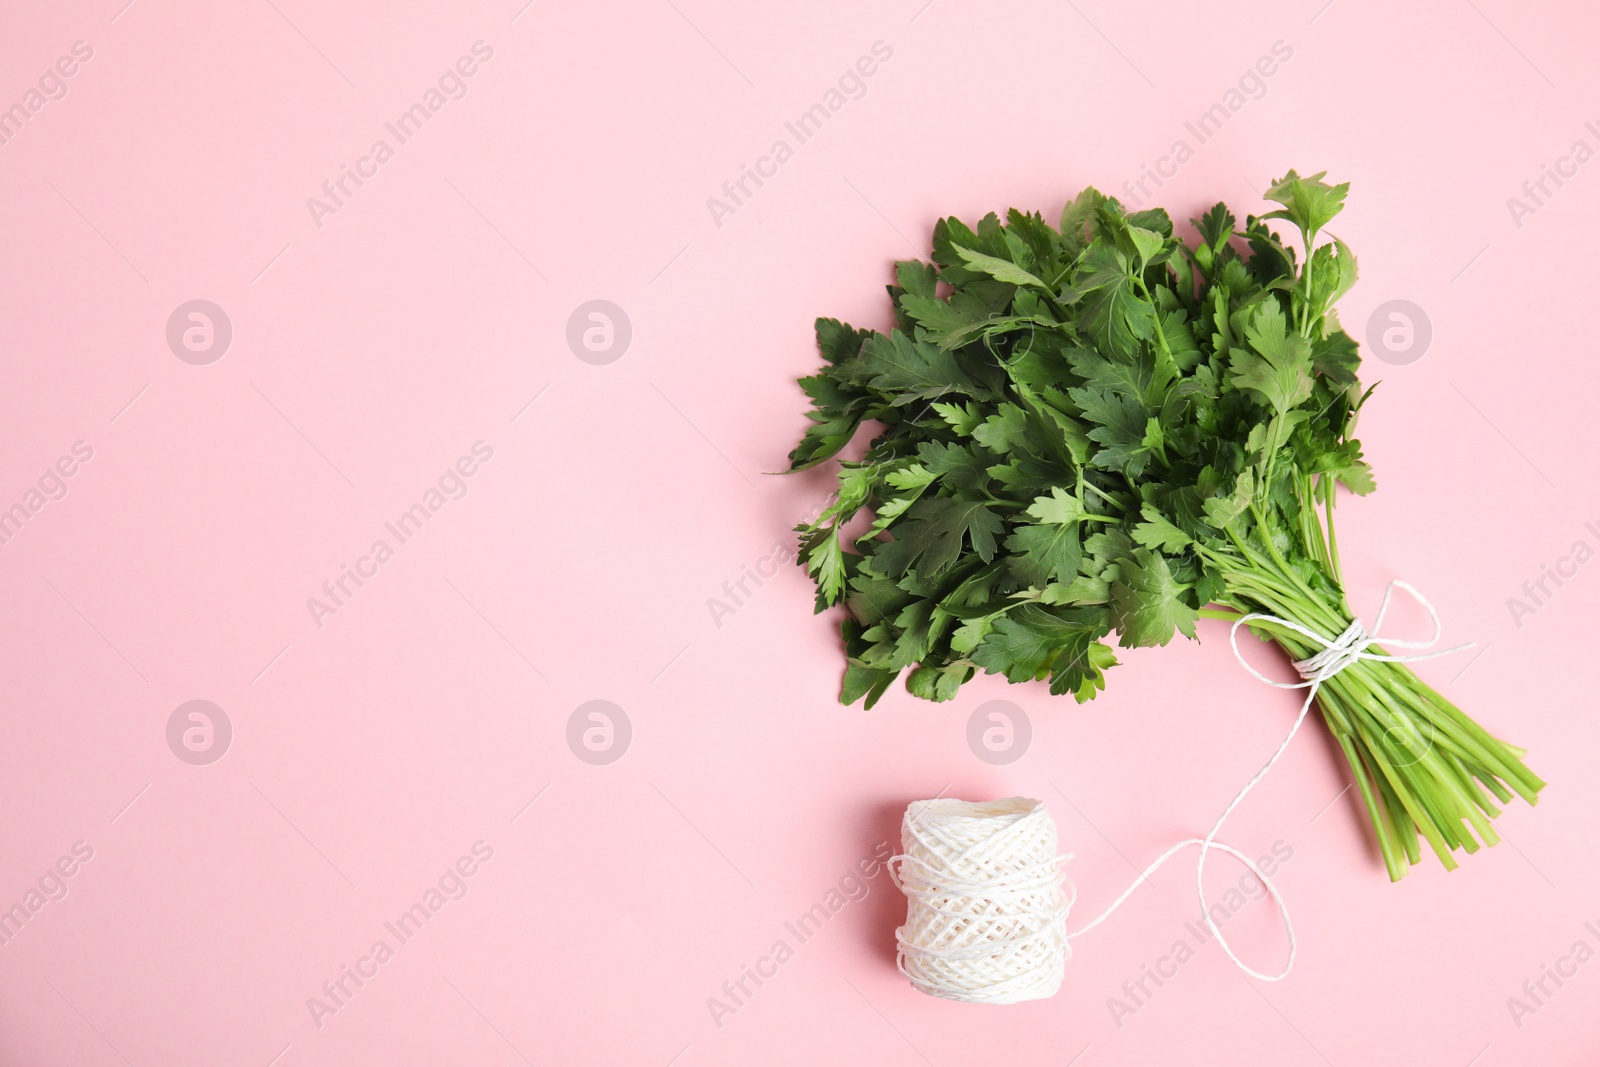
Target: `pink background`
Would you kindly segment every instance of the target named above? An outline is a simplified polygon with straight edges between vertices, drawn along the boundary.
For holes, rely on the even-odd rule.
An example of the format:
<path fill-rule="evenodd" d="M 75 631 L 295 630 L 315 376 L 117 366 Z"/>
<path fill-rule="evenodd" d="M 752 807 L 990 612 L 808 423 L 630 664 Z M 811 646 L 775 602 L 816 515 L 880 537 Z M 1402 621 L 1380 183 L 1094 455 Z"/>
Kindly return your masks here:
<path fill-rule="evenodd" d="M 1580 1064 L 1600 1048 L 1600 963 L 1586 964 L 1534 1013 L 1514 1019 L 1507 1003 L 1600 921 L 1595 631 L 1600 565 L 1585 567 L 1519 628 L 1505 602 L 1600 522 L 1595 484 L 1593 286 L 1600 164 L 1586 166 L 1520 227 L 1505 203 L 1596 120 L 1595 16 L 1581 6 L 1503 2 L 1166 5 L 904 2 L 762 5 L 683 0 L 322 6 L 301 0 L 95 0 L 8 13 L 0 43 L 0 107 L 20 100 L 78 40 L 94 54 L 0 151 L 4 201 L 0 509 L 18 502 L 80 440 L 94 454 L 0 551 L 6 731 L 0 751 L 0 909 L 21 903 L 78 841 L 93 854 L 0 950 L 0 1063 L 29 1065 L 991 1063 Z M 1115 1019 L 1108 1001 L 1170 951 L 1197 913 L 1188 860 L 1165 870 L 1109 924 L 1080 942 L 1056 999 L 1002 1009 L 921 997 L 893 969 L 892 940 L 904 901 L 881 873 L 730 1017 L 707 1005 L 858 865 L 916 797 L 1036 795 L 1055 811 L 1086 918 L 1170 841 L 1202 830 L 1282 736 L 1297 702 L 1242 672 L 1213 623 L 1198 644 L 1129 655 L 1088 707 L 987 678 L 937 707 L 894 689 L 872 713 L 834 703 L 841 663 L 833 619 L 812 619 L 806 578 L 787 565 L 718 626 L 707 600 L 771 555 L 827 492 L 829 474 L 771 478 L 799 431 L 816 314 L 886 326 L 890 261 L 924 251 L 935 217 L 1025 205 L 1052 214 L 1085 183 L 1118 193 L 1280 40 L 1294 53 L 1156 197 L 1182 220 L 1224 197 L 1242 216 L 1289 166 L 1354 183 L 1338 232 L 1361 256 L 1362 279 L 1342 307 L 1353 335 L 1387 299 L 1413 300 L 1433 322 L 1433 345 L 1418 363 L 1368 366 L 1384 382 L 1361 427 L 1382 491 L 1343 507 L 1340 532 L 1355 605 L 1369 614 L 1390 577 L 1413 580 L 1475 651 L 1420 668 L 1552 782 L 1537 810 L 1516 804 L 1498 824 L 1508 840 L 1448 876 L 1433 863 L 1391 886 L 1370 845 L 1342 763 L 1318 727 L 1301 738 L 1223 834 L 1252 855 L 1292 848 L 1281 874 L 1302 950 L 1287 982 L 1254 984 L 1208 944 L 1134 1014 Z M 306 205 L 479 40 L 493 50 L 465 87 L 319 228 Z M 706 203 L 881 40 L 893 57 L 720 227 Z M 306 605 L 481 440 L 494 456 L 320 628 Z M 973 709 L 1003 697 L 1030 715 L 1032 747 L 1009 767 L 980 762 L 965 742 Z M 180 362 L 164 340 L 172 310 L 196 298 L 226 309 L 232 346 L 209 366 Z M 634 334 L 620 360 L 592 366 L 567 347 L 567 318 L 592 298 L 623 307 Z M 173 709 L 199 698 L 223 708 L 234 734 L 222 760 L 191 766 L 167 747 Z M 633 736 L 620 761 L 590 766 L 567 746 L 568 717 L 595 698 L 624 708 Z M 493 857 L 404 945 L 385 930 L 481 840 Z M 1285 946 L 1271 909 L 1254 904 L 1227 927 L 1246 959 L 1276 970 Z M 336 1011 L 315 1020 L 307 1002 L 384 938 L 395 951 Z M 1218 897 L 1238 875 L 1220 862 L 1210 880 Z"/>

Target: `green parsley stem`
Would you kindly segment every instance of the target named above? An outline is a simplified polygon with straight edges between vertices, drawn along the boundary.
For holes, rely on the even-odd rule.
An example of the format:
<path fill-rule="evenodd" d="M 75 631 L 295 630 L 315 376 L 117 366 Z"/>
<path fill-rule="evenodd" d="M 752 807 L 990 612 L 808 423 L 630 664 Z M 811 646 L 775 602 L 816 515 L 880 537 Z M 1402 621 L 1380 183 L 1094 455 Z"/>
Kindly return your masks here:
<path fill-rule="evenodd" d="M 1316 700 L 1352 771 L 1390 877 L 1397 880 L 1419 856 L 1415 840 L 1420 837 L 1448 869 L 1456 866 L 1454 851 L 1472 852 L 1499 839 L 1490 822 L 1513 793 L 1533 803 L 1544 783 L 1523 765 L 1520 752 L 1500 742 L 1420 679 L 1405 662 L 1360 660 L 1319 684 Z M 1314 581 L 1287 563 L 1269 538 L 1228 528 L 1236 553 L 1206 551 L 1201 557 L 1221 569 L 1226 591 L 1220 603 L 1202 610 L 1202 616 L 1236 622 L 1247 613 L 1261 611 L 1294 621 L 1332 640 L 1350 623 L 1341 586 L 1332 574 L 1336 558 L 1331 550 L 1315 563 L 1324 573 Z M 1275 641 L 1295 660 L 1305 659 L 1321 648 L 1303 635 L 1267 620 L 1251 620 L 1251 628 Z M 1256 513 L 1256 531 L 1265 528 L 1262 514 Z M 1325 577 L 1326 592 L 1315 591 Z M 1380 645 L 1368 651 L 1385 656 Z"/>

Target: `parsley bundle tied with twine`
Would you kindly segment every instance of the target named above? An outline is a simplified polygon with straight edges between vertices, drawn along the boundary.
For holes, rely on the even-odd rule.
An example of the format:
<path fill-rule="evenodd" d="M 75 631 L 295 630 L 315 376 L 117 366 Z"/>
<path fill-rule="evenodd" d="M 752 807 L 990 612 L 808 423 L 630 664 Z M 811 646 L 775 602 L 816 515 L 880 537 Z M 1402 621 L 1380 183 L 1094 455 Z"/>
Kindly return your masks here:
<path fill-rule="evenodd" d="M 868 423 L 878 431 L 859 459 L 841 460 L 836 500 L 801 531 L 801 561 L 818 584 L 817 610 L 843 604 L 846 661 L 841 700 L 872 705 L 900 675 L 917 697 L 949 701 L 979 670 L 1091 700 L 1116 662 L 1109 635 L 1125 647 L 1166 645 L 1177 633 L 1193 639 L 1202 616 L 1247 626 L 1317 676 L 1301 715 L 1314 703 L 1348 763 L 1390 877 L 1398 880 L 1428 847 L 1448 869 L 1458 853 L 1499 841 L 1490 821 L 1515 794 L 1533 804 L 1544 784 L 1522 761 L 1524 752 L 1492 736 L 1359 628 L 1345 598 L 1333 518 L 1338 489 L 1366 495 L 1376 484 L 1351 430 L 1364 402 L 1357 344 L 1339 325 L 1333 305 L 1356 281 L 1355 257 L 1340 239 L 1318 240 L 1343 206 L 1348 187 L 1290 172 L 1266 192 L 1278 209 L 1239 223 L 1221 203 L 1193 222 L 1196 240 L 1181 240 L 1164 210 L 1131 212 L 1090 188 L 1066 205 L 1058 228 L 1016 209 L 970 228 L 952 217 L 935 225 L 931 262 L 898 262 L 893 328 L 881 333 L 819 318 L 816 333 L 826 365 L 800 383 L 814 404 L 790 469 L 805 469 L 839 455 Z M 1268 227 L 1277 218 L 1298 229 L 1300 254 Z"/>

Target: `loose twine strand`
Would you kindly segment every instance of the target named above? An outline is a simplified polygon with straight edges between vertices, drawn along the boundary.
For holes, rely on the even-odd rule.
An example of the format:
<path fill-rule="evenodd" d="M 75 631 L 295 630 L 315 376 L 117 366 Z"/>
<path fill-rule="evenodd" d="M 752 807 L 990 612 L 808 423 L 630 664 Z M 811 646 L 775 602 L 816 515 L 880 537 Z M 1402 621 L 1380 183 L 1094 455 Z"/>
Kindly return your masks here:
<path fill-rule="evenodd" d="M 1260 612 L 1240 616 L 1230 629 L 1230 644 L 1238 661 L 1259 680 L 1281 689 L 1307 689 L 1306 697 L 1288 733 L 1273 754 L 1226 806 L 1205 837 L 1178 841 L 1158 857 L 1095 919 L 1069 935 L 1064 924 L 1077 895 L 1069 882 L 1064 889 L 1060 865 L 1072 857 L 1057 855 L 1055 824 L 1041 801 L 1015 797 L 983 804 L 954 800 L 917 801 L 908 806 L 902 826 L 902 854 L 890 859 L 889 873 L 908 898 L 907 922 L 897 930 L 898 968 L 916 988 L 935 996 L 967 1002 L 1010 1003 L 1052 996 L 1060 986 L 1071 942 L 1104 922 L 1158 869 L 1185 846 L 1199 846 L 1195 886 L 1204 921 L 1222 950 L 1245 974 L 1268 983 L 1284 979 L 1292 968 L 1298 946 L 1284 898 L 1269 877 L 1244 852 L 1214 839 L 1229 816 L 1280 759 L 1299 730 L 1324 682 L 1358 661 L 1417 662 L 1472 648 L 1471 643 L 1421 654 L 1399 656 L 1367 651 L 1376 643 L 1396 587 L 1408 593 L 1428 612 L 1433 633 L 1425 642 L 1383 638 L 1385 645 L 1422 650 L 1438 642 L 1441 627 L 1435 607 L 1409 583 L 1397 579 L 1388 584 L 1370 633 L 1358 619 L 1332 639 L 1296 622 Z M 1212 849 L 1231 855 L 1260 880 L 1279 912 L 1288 941 L 1288 958 L 1281 972 L 1269 975 L 1251 968 L 1234 953 L 1206 905 L 1203 880 L 1206 862 Z M 1293 663 L 1301 681 L 1280 683 L 1263 675 L 1245 659 L 1238 646 L 1238 630 L 1255 621 L 1289 630 L 1322 647 L 1317 653 Z"/>

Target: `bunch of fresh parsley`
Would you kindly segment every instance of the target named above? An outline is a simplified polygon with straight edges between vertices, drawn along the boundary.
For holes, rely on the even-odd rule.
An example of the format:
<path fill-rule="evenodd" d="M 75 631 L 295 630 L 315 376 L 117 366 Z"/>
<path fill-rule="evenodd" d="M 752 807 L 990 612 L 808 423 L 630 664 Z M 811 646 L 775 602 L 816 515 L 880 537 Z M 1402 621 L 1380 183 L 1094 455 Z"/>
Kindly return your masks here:
<path fill-rule="evenodd" d="M 1332 306 L 1356 282 L 1356 260 L 1342 240 L 1318 238 L 1342 208 L 1348 187 L 1290 172 L 1265 194 L 1279 209 L 1239 224 L 1222 203 L 1195 221 L 1196 243 L 1181 240 L 1164 210 L 1133 211 L 1089 188 L 1066 206 L 1057 230 L 1036 214 L 987 215 L 974 229 L 951 217 L 935 227 L 931 262 L 898 262 L 894 328 L 885 333 L 817 320 L 824 368 L 800 382 L 814 405 L 790 469 L 806 469 L 837 455 L 869 421 L 881 429 L 860 459 L 840 462 L 838 494 L 816 521 L 801 524 L 801 561 L 818 584 L 817 610 L 844 602 L 847 664 L 841 700 L 872 705 L 901 673 L 915 696 L 947 701 L 979 670 L 1091 700 L 1116 662 L 1108 635 L 1125 647 L 1165 645 L 1177 632 L 1194 639 L 1197 620 L 1265 611 L 1334 638 L 1353 618 L 1343 592 L 1332 515 L 1338 486 L 1365 495 L 1375 484 L 1351 428 L 1364 401 L 1356 342 L 1340 327 Z M 1362 660 L 1321 684 L 1317 704 L 1350 764 L 1392 879 L 1420 859 L 1419 835 L 1449 868 L 1455 851 L 1498 841 L 1489 821 L 1515 792 L 1532 804 L 1544 784 L 1520 758 L 1399 663 Z M 1257 621 L 1250 626 L 1300 660 L 1321 649 L 1291 629 Z M 1268 227 L 1267 220 L 1286 219 L 1298 229 L 1304 261 Z"/>

